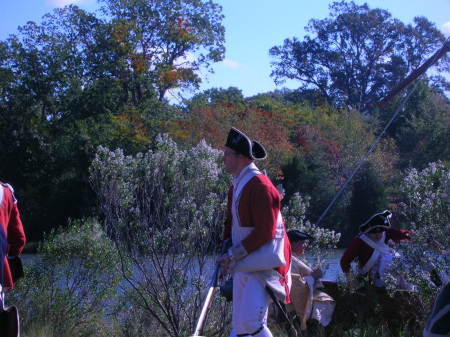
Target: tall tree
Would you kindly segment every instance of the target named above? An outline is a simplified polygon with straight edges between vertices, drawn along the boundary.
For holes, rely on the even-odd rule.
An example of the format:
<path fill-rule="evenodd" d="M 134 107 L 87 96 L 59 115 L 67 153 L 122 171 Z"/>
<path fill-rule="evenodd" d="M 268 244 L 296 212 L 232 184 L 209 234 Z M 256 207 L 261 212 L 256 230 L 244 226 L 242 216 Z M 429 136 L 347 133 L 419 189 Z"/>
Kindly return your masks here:
<path fill-rule="evenodd" d="M 110 35 L 115 44 L 114 52 L 117 57 L 120 72 L 115 74 L 121 81 L 126 94 L 132 88 L 133 98 L 138 99 L 147 85 L 154 85 L 161 101 L 168 90 L 192 86 L 197 88 L 201 80 L 197 72 L 202 67 L 209 68 L 210 62 L 217 62 L 223 59 L 225 50 L 224 43 L 225 28 L 220 24 L 223 17 L 220 6 L 212 1 L 190 0 L 99 0 L 106 5 L 101 8 L 107 17 L 111 17 Z"/>
<path fill-rule="evenodd" d="M 348 222 L 347 227 L 342 228 L 343 232 L 342 243 L 347 246 L 356 234 L 357 235 L 359 230 L 359 226 L 366 222 L 374 214 L 379 213 L 388 208 L 388 201 L 386 197 L 385 187 L 382 184 L 377 176 L 373 171 L 373 165 L 367 162 L 362 167 L 354 182 L 353 186 L 352 195 L 350 199 L 350 204 L 347 210 L 348 214 Z"/>
<path fill-rule="evenodd" d="M 421 64 L 442 46 L 446 39 L 435 26 L 424 17 L 414 18 L 414 25 L 406 25 L 394 18 L 386 10 L 369 8 L 367 4 L 359 6 L 352 2 L 341 1 L 330 4 L 330 18 L 319 20 L 313 18 L 305 29 L 314 36 L 306 35 L 303 41 L 295 38 L 285 40 L 283 46 L 274 46 L 269 52 L 273 59 L 271 75 L 277 84 L 283 83 L 287 78 L 300 81 L 302 89 L 315 88 L 319 89 L 329 102 L 342 107 L 351 107 L 370 109 L 390 90 L 402 79 Z M 440 60 L 440 70 L 449 70 L 449 57 Z"/>
<path fill-rule="evenodd" d="M 434 92 L 430 92 L 429 86 L 425 83 L 421 83 L 416 89 L 404 106 L 401 116 L 397 122 L 393 123 L 393 127 L 390 133 L 397 143 L 401 154 L 401 168 L 414 167 L 418 169 L 423 169 L 433 162 L 442 161 L 446 162 L 450 161 L 450 100 L 445 96 Z"/>
<path fill-rule="evenodd" d="M 374 131 L 376 124 L 374 118 L 368 117 L 356 111 L 330 109 L 326 110 L 317 108 L 309 121 L 299 128 L 296 139 L 300 153 L 308 168 L 304 177 L 308 180 L 308 184 L 315 184 L 309 195 L 311 196 L 311 206 L 309 211 L 314 221 L 319 218 L 336 195 L 339 190 L 347 183 L 360 162 L 375 140 Z M 387 138 L 379 140 L 367 160 L 371 165 L 371 173 L 383 184 L 392 184 L 395 179 L 395 169 L 398 159 L 397 149 L 392 139 Z M 324 219 L 327 226 L 337 226 L 341 231 L 340 224 L 345 226 L 346 218 L 346 209 L 351 204 L 353 180 L 334 203 Z M 354 178 L 359 179 L 359 175 L 366 173 L 357 171 Z M 314 179 L 317 175 L 320 179 Z"/>
<path fill-rule="evenodd" d="M 19 29 L 19 33 L 0 43 L 0 161 L 4 163 L 0 169 L 0 178 L 14 185 L 22 205 L 25 226 L 34 234 L 62 224 L 70 217 L 75 218 L 92 213 L 92 204 L 89 200 L 88 168 L 98 145 L 124 149 L 127 154 L 149 149 L 154 136 L 158 134 L 172 109 L 166 105 L 165 96 L 168 90 L 187 87 L 196 88 L 200 80 L 198 69 L 209 69 L 210 63 L 222 60 L 224 53 L 224 28 L 221 23 L 223 17 L 220 6 L 211 1 L 189 0 L 102 0 L 104 17 L 98 13 L 88 13 L 73 5 L 58 9 L 45 16 L 41 25 L 31 22 Z M 34 240 L 40 235 L 30 235 Z"/>

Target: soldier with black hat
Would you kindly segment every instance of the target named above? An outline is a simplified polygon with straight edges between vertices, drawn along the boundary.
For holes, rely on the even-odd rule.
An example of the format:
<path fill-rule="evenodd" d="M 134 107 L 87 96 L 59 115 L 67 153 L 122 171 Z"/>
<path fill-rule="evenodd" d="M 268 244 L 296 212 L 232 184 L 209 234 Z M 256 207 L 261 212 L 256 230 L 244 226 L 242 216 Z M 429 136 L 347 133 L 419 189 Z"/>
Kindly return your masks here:
<path fill-rule="evenodd" d="M 378 287 L 385 287 L 386 285 L 383 279 L 386 267 L 392 260 L 394 255 L 398 254 L 393 248 L 389 247 L 388 242 L 392 240 L 392 242 L 410 241 L 411 231 L 391 227 L 389 220 L 392 215 L 391 211 L 386 211 L 375 214 L 365 223 L 359 227 L 360 231 L 359 235 L 353 239 L 349 246 L 341 258 L 340 262 L 341 268 L 346 275 L 351 269 L 351 263 L 358 260 L 358 268 L 357 272 L 363 276 L 369 275 L 369 279 Z"/>
<path fill-rule="evenodd" d="M 273 336 L 267 326 L 267 311 L 272 299 L 266 287 L 279 299 L 285 302 L 289 302 L 289 296 L 291 249 L 281 216 L 281 197 L 279 192 L 267 176 L 261 173 L 253 161 L 266 158 L 266 152 L 262 145 L 255 140 L 251 140 L 243 133 L 235 128 L 231 128 L 227 138 L 223 158 L 226 172 L 233 175 L 234 179 L 228 194 L 227 213 L 223 236 L 223 241 L 232 238 L 232 245 L 228 252 L 216 261 L 223 263 L 225 269 L 231 269 L 233 276 L 233 315 L 232 320 L 233 328 L 231 336 L 244 336 L 267 337 Z M 281 241 L 278 257 L 285 262 L 277 266 L 265 268 L 258 265 L 258 270 L 247 272 L 237 270 L 237 266 L 257 257 L 258 262 L 264 263 L 265 259 L 260 257 L 261 248 L 275 240 Z"/>

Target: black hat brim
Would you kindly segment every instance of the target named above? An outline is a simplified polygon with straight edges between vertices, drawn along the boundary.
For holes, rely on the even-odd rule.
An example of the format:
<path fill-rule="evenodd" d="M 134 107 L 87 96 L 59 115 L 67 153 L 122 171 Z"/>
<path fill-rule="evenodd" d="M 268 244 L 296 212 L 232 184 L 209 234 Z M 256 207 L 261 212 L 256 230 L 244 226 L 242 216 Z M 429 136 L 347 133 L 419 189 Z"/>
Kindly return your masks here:
<path fill-rule="evenodd" d="M 287 235 L 291 243 L 298 241 L 311 240 L 313 240 L 313 237 L 310 235 L 304 232 L 302 232 L 298 230 L 292 230 L 287 232 Z"/>
<path fill-rule="evenodd" d="M 253 160 L 260 160 L 265 159 L 267 155 L 265 150 L 263 146 L 258 142 L 254 140 L 250 140 L 244 133 L 233 127 L 232 127 L 229 132 L 225 146 Z"/>
<path fill-rule="evenodd" d="M 385 231 L 391 227 L 389 220 L 392 214 L 391 212 L 386 210 L 386 211 L 374 215 L 365 223 L 359 227 L 361 233 L 380 233 L 384 231 Z"/>

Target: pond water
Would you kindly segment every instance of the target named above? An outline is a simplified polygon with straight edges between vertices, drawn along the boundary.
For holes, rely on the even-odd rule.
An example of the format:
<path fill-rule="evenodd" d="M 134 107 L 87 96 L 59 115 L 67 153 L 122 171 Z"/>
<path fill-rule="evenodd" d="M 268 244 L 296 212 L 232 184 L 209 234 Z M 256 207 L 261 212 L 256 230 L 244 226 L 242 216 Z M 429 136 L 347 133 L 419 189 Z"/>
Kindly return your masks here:
<path fill-rule="evenodd" d="M 322 279 L 337 281 L 339 276 L 343 274 L 343 273 L 340 267 L 340 259 L 344 253 L 345 249 L 334 249 L 333 252 L 332 256 L 328 258 L 326 258 L 326 265 L 324 269 L 323 268 L 324 275 Z M 306 253 L 306 259 L 310 262 L 312 262 L 311 255 L 310 253 Z"/>
<path fill-rule="evenodd" d="M 332 257 L 326 257 L 326 265 L 323 270 L 324 274 L 323 279 L 337 281 L 338 277 L 342 272 L 339 261 L 342 255 L 345 250 L 343 249 L 337 249 L 333 251 Z M 21 257 L 24 266 L 30 261 L 38 257 L 38 254 L 22 254 Z M 306 253 L 306 259 L 313 265 L 314 265 L 310 251 Z M 215 261 L 216 257 L 211 257 L 211 272 L 214 268 L 213 261 Z"/>

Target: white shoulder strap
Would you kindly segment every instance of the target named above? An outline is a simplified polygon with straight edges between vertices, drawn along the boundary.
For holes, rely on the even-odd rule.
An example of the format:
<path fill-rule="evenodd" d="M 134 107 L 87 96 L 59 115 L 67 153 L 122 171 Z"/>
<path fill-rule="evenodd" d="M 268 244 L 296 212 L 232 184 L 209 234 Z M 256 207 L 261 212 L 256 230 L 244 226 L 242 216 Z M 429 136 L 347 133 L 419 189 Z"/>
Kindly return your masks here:
<path fill-rule="evenodd" d="M 3 199 L 4 193 L 4 188 L 0 183 L 0 207 L 1 207 Z"/>
<path fill-rule="evenodd" d="M 234 197 L 236 200 L 239 196 L 244 186 L 255 176 L 262 173 L 258 170 L 258 168 L 253 164 L 250 165 L 250 166 L 246 168 L 245 173 L 244 171 L 241 178 L 240 176 L 236 182 L 234 192 Z"/>
<path fill-rule="evenodd" d="M 232 209 L 232 214 L 234 215 L 232 216 L 236 218 L 237 225 L 238 223 L 240 227 L 240 222 L 239 215 L 238 211 L 241 194 L 243 187 L 255 176 L 259 174 L 261 174 L 257 169 L 255 170 L 250 167 L 247 172 L 243 172 L 245 173 L 243 177 L 241 177 L 240 181 L 236 184 L 235 189 L 233 192 Z M 233 223 L 235 222 L 234 220 Z"/>
<path fill-rule="evenodd" d="M 374 250 L 372 255 L 370 259 L 367 262 L 362 268 L 362 274 L 366 274 L 374 265 L 378 258 L 380 254 L 380 252 L 376 250 Z"/>
<path fill-rule="evenodd" d="M 361 241 L 362 240 L 371 247 L 376 250 L 380 252 L 385 254 L 390 253 L 390 252 L 387 245 L 383 243 L 379 242 L 378 243 L 374 241 L 364 234 L 363 233 L 360 237 Z"/>
<path fill-rule="evenodd" d="M 387 245 L 380 243 L 375 242 L 369 238 L 369 237 L 364 234 L 363 233 L 360 237 L 364 242 L 374 249 L 373 253 L 371 257 L 363 267 L 362 267 L 364 274 L 368 272 L 373 266 L 377 260 L 380 254 L 390 254 L 390 252 L 388 249 Z M 385 236 L 385 233 L 383 233 L 383 240 Z"/>

